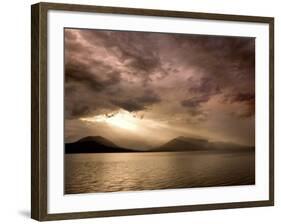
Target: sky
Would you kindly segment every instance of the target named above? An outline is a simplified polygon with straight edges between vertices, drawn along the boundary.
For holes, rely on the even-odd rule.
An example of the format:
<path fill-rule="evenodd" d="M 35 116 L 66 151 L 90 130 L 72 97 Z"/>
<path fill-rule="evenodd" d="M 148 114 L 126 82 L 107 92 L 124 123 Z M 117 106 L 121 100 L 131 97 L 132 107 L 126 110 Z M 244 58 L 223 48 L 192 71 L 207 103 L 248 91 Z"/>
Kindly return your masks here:
<path fill-rule="evenodd" d="M 64 32 L 65 52 L 65 142 L 72 142 L 86 136 L 102 136 L 123 147 L 138 149 L 147 149 L 158 146 L 178 136 L 206 138 L 210 141 L 221 141 L 253 146 L 255 142 L 255 39 L 251 37 L 235 37 L 182 34 L 94 30 L 65 28 Z"/>

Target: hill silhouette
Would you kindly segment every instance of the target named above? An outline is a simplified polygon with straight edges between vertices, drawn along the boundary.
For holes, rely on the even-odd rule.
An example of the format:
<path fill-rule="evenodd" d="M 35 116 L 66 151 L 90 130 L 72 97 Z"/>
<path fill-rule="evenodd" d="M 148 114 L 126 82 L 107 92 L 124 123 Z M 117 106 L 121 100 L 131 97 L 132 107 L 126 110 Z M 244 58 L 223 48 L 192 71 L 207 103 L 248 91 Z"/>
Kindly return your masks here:
<path fill-rule="evenodd" d="M 153 150 L 154 151 L 196 151 L 199 149 L 206 149 L 207 145 L 208 145 L 208 141 L 204 139 L 195 138 L 191 138 L 181 136 L 171 140 L 163 145 Z"/>
<path fill-rule="evenodd" d="M 193 138 L 180 136 L 180 137 L 175 138 L 161 146 L 154 149 L 152 150 L 155 151 L 161 152 L 166 151 L 207 151 L 226 152 L 238 152 L 245 151 L 254 150 L 254 147 L 247 146 L 224 142 L 209 142 L 208 140 L 201 138 Z"/>
<path fill-rule="evenodd" d="M 65 153 L 105 153 L 124 152 L 132 152 L 132 150 L 120 147 L 114 144 L 114 143 L 107 139 L 101 136 L 89 136 L 72 143 L 66 143 L 65 146 Z"/>
<path fill-rule="evenodd" d="M 201 151 L 224 152 L 247 152 L 252 151 L 253 153 L 256 147 L 249 146 L 245 146 L 232 143 L 220 142 L 211 142 L 206 139 L 201 138 L 197 138 L 185 137 L 181 136 L 171 140 L 161 146 L 146 151 L 142 151 L 120 147 L 109 140 L 101 136 L 87 136 L 75 142 L 65 144 L 65 153 L 110 153 L 133 152 L 168 152 L 191 151 Z"/>

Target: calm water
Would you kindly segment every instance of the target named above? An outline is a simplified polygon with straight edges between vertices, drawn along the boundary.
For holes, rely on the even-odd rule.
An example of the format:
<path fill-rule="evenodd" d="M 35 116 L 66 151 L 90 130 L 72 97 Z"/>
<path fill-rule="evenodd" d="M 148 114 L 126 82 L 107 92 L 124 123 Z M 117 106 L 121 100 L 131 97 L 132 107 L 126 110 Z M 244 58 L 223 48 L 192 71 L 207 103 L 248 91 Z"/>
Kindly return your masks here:
<path fill-rule="evenodd" d="M 234 153 L 187 152 L 155 152 L 151 153 L 124 153 L 90 154 L 65 154 L 65 193 L 111 192 L 116 191 L 150 190 L 155 189 L 166 189 L 196 187 L 213 186 L 238 185 L 246 185 L 255 183 L 255 156 L 254 152 Z"/>

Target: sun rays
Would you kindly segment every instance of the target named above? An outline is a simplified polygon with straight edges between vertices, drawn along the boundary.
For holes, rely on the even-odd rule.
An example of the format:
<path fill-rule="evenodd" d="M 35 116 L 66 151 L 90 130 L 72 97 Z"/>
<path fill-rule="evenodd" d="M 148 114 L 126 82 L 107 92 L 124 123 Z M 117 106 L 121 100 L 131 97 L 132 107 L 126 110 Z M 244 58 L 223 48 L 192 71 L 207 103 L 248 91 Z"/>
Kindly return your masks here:
<path fill-rule="evenodd" d="M 109 115 L 107 114 L 99 115 L 91 117 L 80 118 L 81 121 L 91 122 L 95 123 L 96 122 L 105 123 L 122 129 L 126 129 L 132 131 L 137 131 L 139 128 L 139 124 L 141 119 L 136 117 L 130 113 L 124 110 L 120 110 L 117 112 Z"/>

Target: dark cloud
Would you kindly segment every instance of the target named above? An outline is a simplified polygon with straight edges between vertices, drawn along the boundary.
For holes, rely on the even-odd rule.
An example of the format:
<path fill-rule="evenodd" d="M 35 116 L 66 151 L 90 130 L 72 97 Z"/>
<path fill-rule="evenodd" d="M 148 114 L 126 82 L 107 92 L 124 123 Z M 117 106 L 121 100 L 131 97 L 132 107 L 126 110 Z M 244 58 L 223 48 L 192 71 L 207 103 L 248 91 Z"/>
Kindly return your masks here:
<path fill-rule="evenodd" d="M 206 84 L 213 83 L 214 87 L 210 85 L 206 86 L 202 85 L 200 90 L 208 91 L 209 87 L 216 88 L 217 86 L 222 90 L 229 89 L 231 92 L 233 87 L 237 89 L 236 83 L 239 83 L 239 89 L 243 89 L 245 91 L 250 91 L 254 92 L 255 68 L 255 39 L 246 37 L 231 37 L 209 36 L 205 36 L 191 35 L 186 41 L 186 36 L 182 35 L 180 36 L 175 36 L 176 41 L 182 49 L 181 54 L 182 63 L 197 69 L 197 76 L 193 77 L 194 79 L 205 78 L 205 81 L 210 82 Z"/>
<path fill-rule="evenodd" d="M 116 84 L 120 82 L 120 74 L 116 72 L 111 71 L 113 72 L 104 73 L 104 77 L 102 79 L 93 71 L 89 71 L 85 66 L 81 65 L 74 66 L 72 65 L 67 65 L 65 69 L 66 82 L 71 82 L 71 81 L 75 82 L 79 82 L 89 86 L 93 91 L 101 91 L 105 90 L 111 86 Z"/>
<path fill-rule="evenodd" d="M 182 62 L 197 69 L 197 74 L 188 78 L 186 82 L 187 88 L 186 98 L 180 102 L 182 106 L 189 109 L 193 108 L 192 111 L 202 112 L 202 107 L 217 95 L 222 98 L 222 103 L 226 103 L 224 95 L 239 91 L 248 92 L 250 93 L 245 96 L 237 95 L 236 98 L 232 97 L 231 101 L 239 100 L 250 95 L 254 97 L 255 93 L 255 38 L 249 38 L 224 37 L 212 36 L 199 36 L 195 35 L 190 37 L 188 41 L 185 40 L 183 36 L 175 36 L 176 40 L 183 49 L 184 61 Z M 252 109 L 255 105 L 254 98 L 253 100 L 240 106 L 242 107 L 238 110 L 241 112 L 237 117 L 246 117 L 254 115 L 254 110 Z"/>
<path fill-rule="evenodd" d="M 239 107 L 236 112 L 232 112 L 232 114 L 238 117 L 245 118 L 250 117 L 255 115 L 255 94 L 251 93 L 240 93 L 240 92 L 238 93 L 225 95 L 224 98 L 224 103 L 229 104 L 238 104 L 239 106 Z"/>
<path fill-rule="evenodd" d="M 144 83 L 148 82 L 154 71 L 161 71 L 161 73 L 165 73 L 161 67 L 161 62 L 152 38 L 146 35 L 123 32 L 100 31 L 84 30 L 81 32 L 77 30 L 65 29 L 65 70 L 66 92 L 67 96 L 65 97 L 66 105 L 67 115 L 74 118 L 79 116 L 90 115 L 100 109 L 113 109 L 119 107 L 129 111 L 133 111 L 144 110 L 149 105 L 160 101 L 160 97 L 154 92 L 146 89 L 140 90 L 139 87 L 144 85 Z M 137 86 L 138 92 L 134 98 L 130 99 L 132 89 L 122 87 L 127 83 L 135 82 L 135 78 L 140 84 Z M 85 105 L 89 105 L 86 110 L 79 109 L 85 107 Z M 99 102 L 98 98 L 108 102 Z M 145 43 L 150 43 L 152 46 L 146 46 Z M 81 100 L 74 100 L 79 97 Z"/>
<path fill-rule="evenodd" d="M 99 44 L 103 46 L 108 52 L 118 58 L 119 61 L 125 64 L 130 73 L 134 75 L 139 77 L 143 81 L 148 81 L 155 71 L 161 70 L 162 74 L 167 72 L 162 68 L 162 65 L 159 54 L 158 55 L 159 50 L 156 38 L 157 34 L 153 34 L 137 32 L 125 32 L 103 31 L 98 32 L 90 30 L 84 30 L 81 35 L 87 43 L 92 44 Z"/>
<path fill-rule="evenodd" d="M 150 90 L 146 90 L 144 94 L 136 99 L 136 100 L 142 104 L 150 104 L 159 103 L 161 101 L 160 96 L 157 95 L 154 91 Z"/>
<path fill-rule="evenodd" d="M 211 127 L 204 126 L 206 130 L 216 128 L 215 132 L 220 132 L 220 128 L 225 131 L 220 135 L 239 136 L 238 129 L 228 131 L 227 123 L 243 123 L 243 127 L 250 126 L 255 113 L 255 38 L 249 37 L 236 37 L 178 34 L 150 33 L 143 32 L 109 31 L 81 29 L 65 29 L 65 117 L 75 123 L 73 120 L 83 117 L 93 116 L 102 114 L 110 117 L 121 109 L 142 114 L 140 120 L 153 119 L 160 122 L 169 120 L 169 124 L 177 124 L 174 129 L 194 129 L 199 125 L 212 124 Z M 227 117 L 225 121 L 220 124 L 214 124 L 214 117 Z M 246 136 L 241 140 L 252 142 L 252 137 Z"/>
<path fill-rule="evenodd" d="M 154 92 L 151 90 L 147 90 L 142 96 L 130 99 L 124 100 L 114 100 L 110 101 L 115 105 L 118 106 L 123 109 L 128 111 L 131 112 L 139 111 L 147 109 L 147 107 L 155 103 L 157 103 L 161 101 L 160 97 Z"/>
<path fill-rule="evenodd" d="M 115 105 L 130 112 L 144 110 L 145 108 L 146 107 L 135 100 L 128 99 L 130 100 L 112 100 L 111 102 Z"/>
<path fill-rule="evenodd" d="M 243 102 L 250 103 L 254 101 L 255 99 L 255 95 L 250 93 L 238 93 L 236 94 L 235 94 L 231 96 L 230 95 L 229 101 L 233 103 L 234 102 Z"/>

